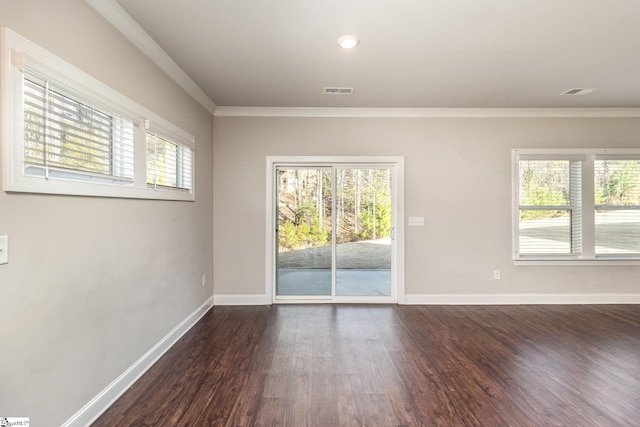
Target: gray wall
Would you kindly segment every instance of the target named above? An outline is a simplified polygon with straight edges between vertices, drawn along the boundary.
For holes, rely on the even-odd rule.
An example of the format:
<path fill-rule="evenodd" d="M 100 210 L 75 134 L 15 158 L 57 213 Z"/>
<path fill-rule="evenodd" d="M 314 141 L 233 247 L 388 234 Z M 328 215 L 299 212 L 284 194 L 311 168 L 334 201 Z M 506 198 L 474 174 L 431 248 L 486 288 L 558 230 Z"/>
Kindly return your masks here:
<path fill-rule="evenodd" d="M 640 119 L 592 118 L 285 118 L 216 116 L 214 132 L 214 226 L 216 233 L 214 244 L 214 294 L 264 294 L 265 248 L 265 157 L 292 155 L 376 155 L 405 156 L 405 216 L 425 216 L 426 226 L 405 228 L 406 296 L 442 294 L 466 295 L 481 294 L 561 294 L 638 293 L 636 284 L 640 266 L 515 266 L 511 260 L 511 149 L 516 148 L 619 148 L 640 147 Z M 502 280 L 493 280 L 493 269 L 502 269 Z"/>
<path fill-rule="evenodd" d="M 10 264 L 0 266 L 0 416 L 26 416 L 34 425 L 53 426 L 63 423 L 212 295 L 212 286 L 201 287 L 201 274 L 212 276 L 212 137 L 213 117 L 148 60 L 82 0 L 1 0 L 0 5 L 0 25 L 9 27 L 190 133 L 196 138 L 196 203 L 0 193 L 0 235 L 10 235 Z"/>

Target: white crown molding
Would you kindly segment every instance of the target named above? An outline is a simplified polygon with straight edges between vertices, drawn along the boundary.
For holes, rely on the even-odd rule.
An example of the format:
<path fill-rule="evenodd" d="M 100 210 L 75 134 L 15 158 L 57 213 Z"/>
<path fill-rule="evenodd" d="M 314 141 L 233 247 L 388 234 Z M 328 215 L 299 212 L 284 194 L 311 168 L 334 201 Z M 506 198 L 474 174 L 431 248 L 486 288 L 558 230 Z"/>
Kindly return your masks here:
<path fill-rule="evenodd" d="M 114 0 L 84 0 L 91 6 L 102 16 L 117 29 L 133 44 L 139 49 L 184 90 L 209 112 L 213 114 L 216 109 L 216 105 L 208 96 L 189 76 L 121 6 Z"/>
<path fill-rule="evenodd" d="M 214 115 L 218 117 L 277 117 L 354 118 L 640 118 L 640 108 L 327 108 L 305 107 L 225 107 L 217 106 Z"/>

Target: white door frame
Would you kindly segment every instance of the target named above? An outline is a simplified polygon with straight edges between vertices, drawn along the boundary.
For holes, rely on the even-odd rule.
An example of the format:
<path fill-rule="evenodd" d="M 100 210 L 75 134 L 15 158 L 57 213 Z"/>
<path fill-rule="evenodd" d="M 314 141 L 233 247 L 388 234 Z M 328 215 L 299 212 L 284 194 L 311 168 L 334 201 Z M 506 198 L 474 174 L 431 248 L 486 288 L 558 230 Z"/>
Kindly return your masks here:
<path fill-rule="evenodd" d="M 405 298 L 404 268 L 404 157 L 400 156 L 267 156 L 266 161 L 266 220 L 265 271 L 265 294 L 267 304 L 292 302 L 299 303 L 350 303 L 354 302 L 369 303 L 383 303 L 396 302 L 403 305 Z M 380 297 L 337 297 L 332 300 L 322 299 L 313 299 L 305 300 L 298 298 L 294 300 L 282 299 L 276 300 L 275 290 L 276 272 L 276 243 L 275 220 L 276 210 L 275 202 L 275 192 L 277 187 L 275 171 L 276 167 L 303 167 L 326 166 L 349 167 L 380 167 L 387 166 L 395 168 L 395 178 L 392 185 L 393 203 L 392 210 L 394 214 L 392 226 L 395 231 L 396 250 L 392 255 L 392 297 L 388 298 Z"/>

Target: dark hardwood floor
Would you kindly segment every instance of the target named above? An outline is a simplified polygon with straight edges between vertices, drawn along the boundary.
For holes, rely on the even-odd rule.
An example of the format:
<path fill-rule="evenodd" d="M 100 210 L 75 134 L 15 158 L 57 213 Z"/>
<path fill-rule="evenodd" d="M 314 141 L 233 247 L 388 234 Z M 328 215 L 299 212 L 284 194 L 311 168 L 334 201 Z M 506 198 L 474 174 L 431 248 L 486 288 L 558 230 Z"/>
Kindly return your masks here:
<path fill-rule="evenodd" d="M 466 306 L 282 305 L 269 307 L 215 307 L 95 423 L 93 427 L 106 426 L 421 426 L 640 426 L 640 306 Z"/>

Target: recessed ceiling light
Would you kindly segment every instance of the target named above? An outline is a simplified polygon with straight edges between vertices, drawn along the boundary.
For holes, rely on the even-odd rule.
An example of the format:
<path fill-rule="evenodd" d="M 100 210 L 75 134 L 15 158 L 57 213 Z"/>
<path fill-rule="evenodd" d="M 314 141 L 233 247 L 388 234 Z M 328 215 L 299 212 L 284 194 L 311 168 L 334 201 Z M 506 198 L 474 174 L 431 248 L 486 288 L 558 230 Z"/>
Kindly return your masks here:
<path fill-rule="evenodd" d="M 338 45 L 343 48 L 346 49 L 350 49 L 354 48 L 358 45 L 360 41 L 356 36 L 352 35 L 344 35 L 337 40 Z"/>

